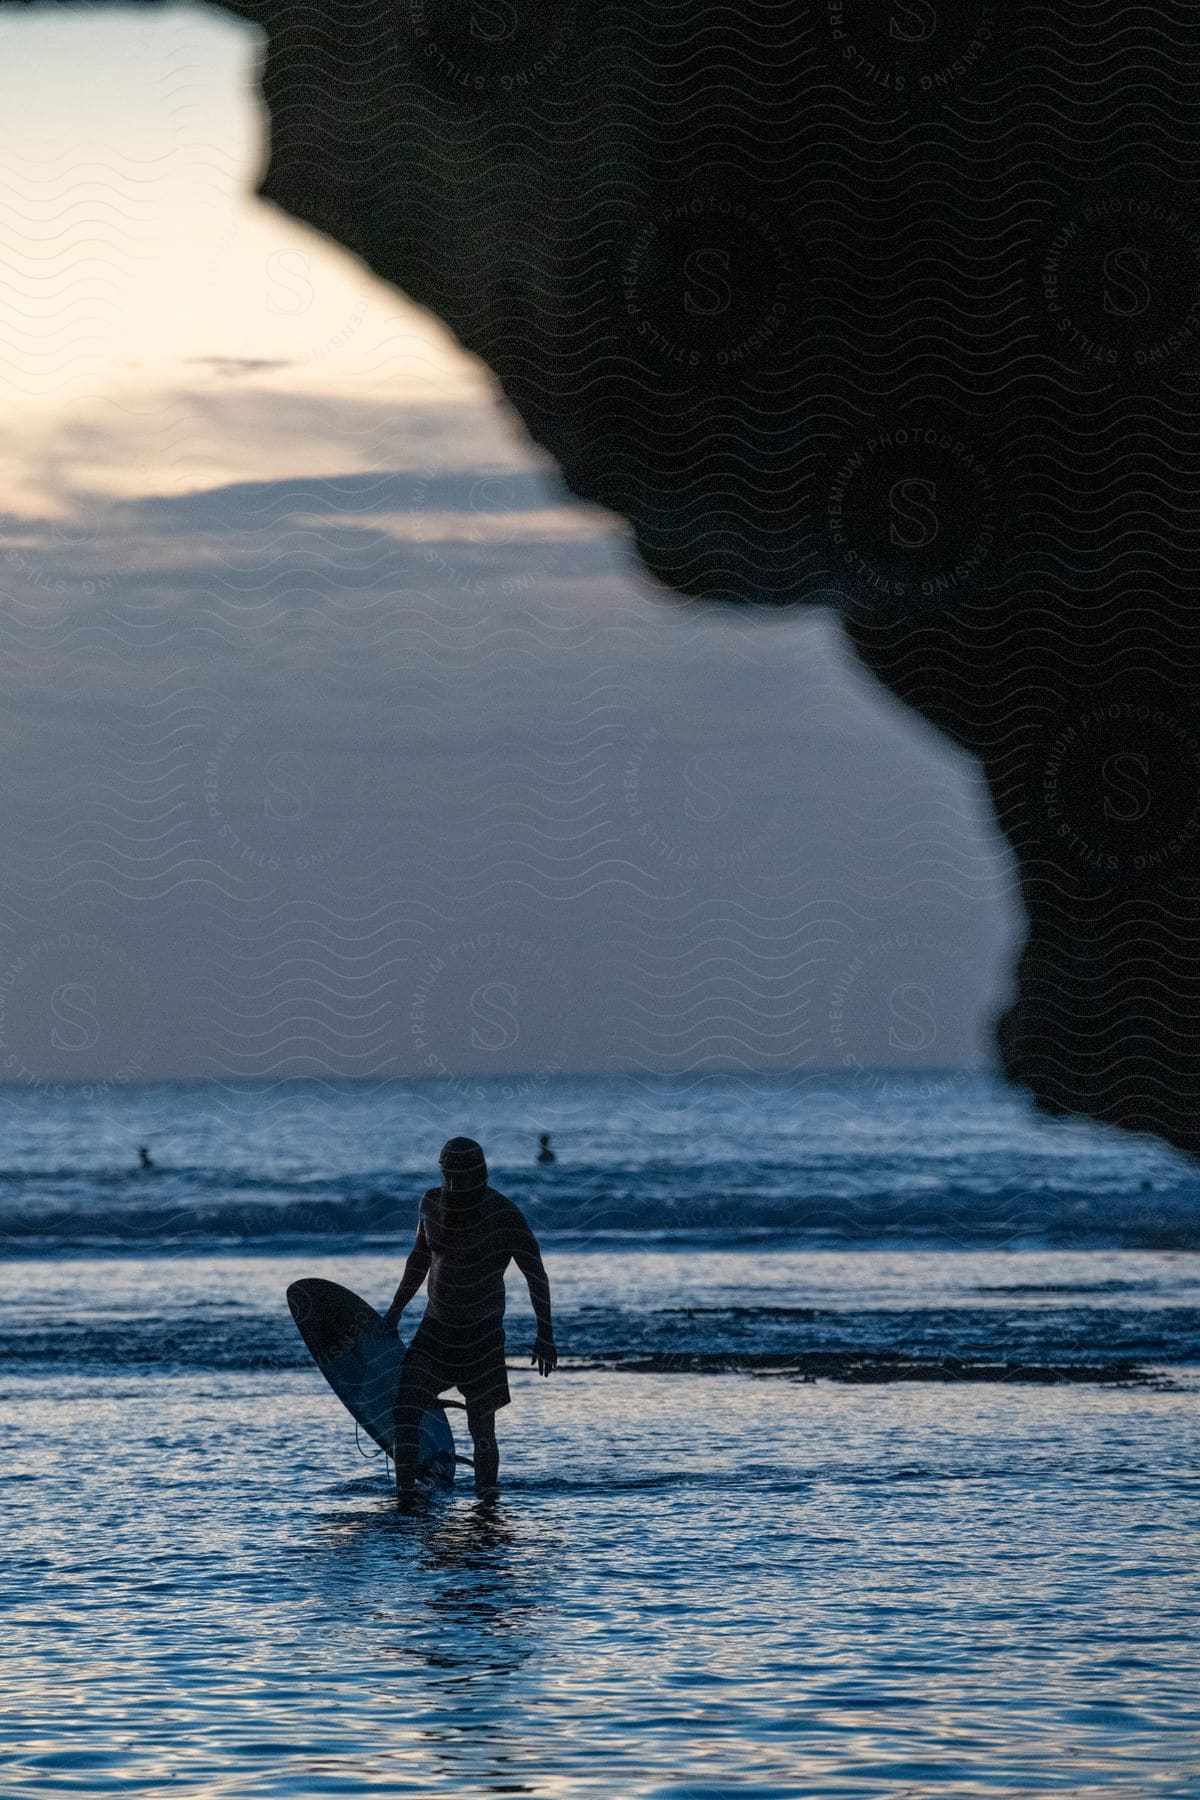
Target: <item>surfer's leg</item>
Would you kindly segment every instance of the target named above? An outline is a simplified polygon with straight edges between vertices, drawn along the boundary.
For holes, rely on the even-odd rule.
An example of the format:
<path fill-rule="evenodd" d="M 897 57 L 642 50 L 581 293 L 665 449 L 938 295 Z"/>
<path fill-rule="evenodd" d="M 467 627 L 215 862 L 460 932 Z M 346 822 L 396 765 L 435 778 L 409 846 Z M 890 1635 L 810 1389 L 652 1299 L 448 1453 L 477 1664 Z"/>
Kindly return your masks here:
<path fill-rule="evenodd" d="M 477 1494 L 495 1490 L 498 1486 L 499 1456 L 495 1427 L 495 1409 L 468 1407 L 467 1422 L 474 1446 L 475 1485 Z"/>
<path fill-rule="evenodd" d="M 435 1382 L 432 1368 L 427 1357 L 408 1354 L 405 1359 L 393 1410 L 395 1436 L 394 1449 L 395 1473 L 397 1493 L 409 1496 L 413 1491 L 419 1464 L 419 1437 L 421 1420 L 425 1411 L 435 1397 Z"/>

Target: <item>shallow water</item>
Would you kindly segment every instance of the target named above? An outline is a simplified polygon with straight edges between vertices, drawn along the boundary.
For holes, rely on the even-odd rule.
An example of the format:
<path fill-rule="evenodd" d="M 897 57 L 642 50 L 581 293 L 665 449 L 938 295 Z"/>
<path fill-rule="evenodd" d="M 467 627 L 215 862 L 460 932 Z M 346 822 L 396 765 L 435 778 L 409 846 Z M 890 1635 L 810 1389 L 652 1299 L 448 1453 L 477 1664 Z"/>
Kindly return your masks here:
<path fill-rule="evenodd" d="M 1200 1762 L 1196 1713 L 1197 1380 L 1192 1366 L 1171 1366 L 1172 1388 L 917 1382 L 856 1383 L 568 1366 L 545 1383 L 512 1357 L 514 1404 L 502 1418 L 505 1494 L 494 1510 L 478 1505 L 464 1485 L 416 1519 L 396 1514 L 382 1464 L 359 1458 L 352 1425 L 312 1368 L 87 1370 L 23 1361 L 6 1369 L 1 1413 L 7 1565 L 2 1693 L 6 1792 L 287 1795 L 423 1792 L 661 1795 L 1007 1794 L 1195 1794 Z M 720 1284 L 746 1306 L 756 1278 L 771 1301 L 798 1273 L 783 1260 L 623 1252 L 625 1300 Z M 923 1254 L 927 1290 L 963 1291 L 963 1273 L 1047 1274 L 1026 1258 Z M 164 1314 L 196 1304 L 195 1271 L 160 1259 L 140 1267 Z M 291 1263 L 267 1256 L 225 1269 L 233 1293 L 280 1297 Z M 851 1256 L 841 1256 L 813 1280 L 822 1301 L 863 1304 Z M 882 1254 L 862 1280 L 895 1302 L 919 1271 Z M 388 1265 L 374 1257 L 313 1265 L 374 1293 Z M 552 1255 L 567 1323 L 590 1274 Z M 70 1302 L 96 1265 L 60 1264 L 60 1297 Z M 121 1281 L 93 1307 L 127 1309 Z M 198 1284 L 211 1297 L 221 1269 L 213 1257 Z M 520 1348 L 523 1314 L 514 1306 L 509 1347 Z"/>
<path fill-rule="evenodd" d="M 1114 1797 L 1200 1794 L 1197 1643 L 1200 1409 L 1200 1258 L 1178 1244 L 1194 1226 L 1191 1171 L 1154 1147 L 1084 1132 L 1064 1165 L 1050 1127 L 1026 1122 L 1006 1177 L 993 1096 L 949 1114 L 928 1165 L 952 1167 L 936 1198 L 959 1233 L 912 1241 L 893 1217 L 837 1242 L 826 1229 L 672 1235 L 655 1212 L 649 1237 L 549 1225 L 546 1236 L 564 1366 L 547 1382 L 527 1367 L 533 1325 L 519 1279 L 509 1276 L 512 1406 L 501 1415 L 503 1498 L 481 1507 L 464 1482 L 418 1517 L 397 1514 L 382 1460 L 360 1456 L 352 1424 L 307 1358 L 283 1302 L 290 1279 L 320 1273 L 384 1303 L 407 1243 L 353 1248 L 347 1228 L 297 1234 L 288 1201 L 279 1231 L 220 1238 L 189 1214 L 184 1234 L 120 1232 L 125 1178 L 100 1181 L 72 1173 L 71 1218 L 40 1243 L 22 1228 L 9 1237 L 0 1293 L 0 1504 L 5 1543 L 0 1644 L 0 1789 L 5 1795 L 306 1796 L 384 1793 L 631 1797 L 1055 1794 Z M 762 1103 L 760 1203 L 876 1182 L 854 1141 L 789 1170 L 777 1085 Z M 319 1177 L 350 1205 L 364 1178 L 335 1149 L 360 1143 L 363 1099 L 351 1094 L 349 1123 L 326 1096 L 304 1127 L 327 1159 Z M 970 1231 L 970 1201 L 1006 1183 L 1055 1227 L 1010 1241 Z M 208 1189 L 230 1195 L 256 1177 L 248 1129 L 225 1165 L 213 1154 Z M 1174 1211 L 1167 1244 L 1138 1227 L 1142 1180 L 1156 1180 Z M 66 1114 L 74 1139 L 29 1127 L 35 1151 L 66 1169 L 87 1125 Z M 1131 1226 L 1123 1238 L 1095 1230 L 1088 1194 Z M 879 1126 L 902 1167 L 903 1120 Z M 9 1201 L 22 1219 L 34 1203 L 13 1174 Z M 607 1178 L 594 1150 L 588 1192 Z M 166 1107 L 160 1091 L 124 1103 Z"/>

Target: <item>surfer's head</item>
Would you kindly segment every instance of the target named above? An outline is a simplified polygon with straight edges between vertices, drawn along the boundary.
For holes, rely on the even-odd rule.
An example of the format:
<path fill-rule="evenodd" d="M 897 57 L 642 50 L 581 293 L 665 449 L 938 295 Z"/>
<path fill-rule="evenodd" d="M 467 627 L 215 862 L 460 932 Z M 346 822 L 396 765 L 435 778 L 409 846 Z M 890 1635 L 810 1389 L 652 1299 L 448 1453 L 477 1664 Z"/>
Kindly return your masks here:
<path fill-rule="evenodd" d="M 457 1194 L 477 1191 L 487 1185 L 488 1173 L 484 1152 L 477 1142 L 465 1137 L 454 1137 L 447 1142 L 440 1153 L 439 1162 L 442 1173 L 444 1191 Z"/>

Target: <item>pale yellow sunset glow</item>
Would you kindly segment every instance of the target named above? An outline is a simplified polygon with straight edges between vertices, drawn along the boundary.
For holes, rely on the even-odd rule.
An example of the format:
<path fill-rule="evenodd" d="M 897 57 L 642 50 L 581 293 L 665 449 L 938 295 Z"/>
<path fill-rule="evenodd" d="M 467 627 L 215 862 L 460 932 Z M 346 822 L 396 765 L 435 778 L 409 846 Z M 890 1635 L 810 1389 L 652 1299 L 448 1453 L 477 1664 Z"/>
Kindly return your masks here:
<path fill-rule="evenodd" d="M 66 491 L 122 497 L 256 477 L 263 441 L 221 427 L 220 395 L 234 384 L 268 394 L 333 396 L 393 405 L 477 403 L 491 392 L 486 372 L 456 349 L 445 329 L 342 252 L 253 196 L 263 153 L 263 123 L 254 92 L 257 35 L 213 10 L 189 8 L 151 13 L 125 11 L 6 14 L 0 24 L 0 124 L 6 179 L 0 193 L 0 454 L 5 506 L 57 510 Z M 290 431 L 270 443 L 272 474 L 331 473 L 329 442 L 313 450 Z M 362 468 L 378 445 L 347 439 L 341 467 Z"/>

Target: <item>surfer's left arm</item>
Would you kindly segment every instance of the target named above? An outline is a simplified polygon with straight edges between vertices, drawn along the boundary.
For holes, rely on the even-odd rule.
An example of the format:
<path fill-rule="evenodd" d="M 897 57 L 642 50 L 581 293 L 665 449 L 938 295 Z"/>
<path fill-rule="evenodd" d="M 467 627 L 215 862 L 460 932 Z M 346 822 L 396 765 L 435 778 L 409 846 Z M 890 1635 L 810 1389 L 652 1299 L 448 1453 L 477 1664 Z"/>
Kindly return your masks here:
<path fill-rule="evenodd" d="M 550 1286 L 538 1243 L 524 1218 L 518 1215 L 519 1223 L 515 1222 L 512 1249 L 513 1259 L 526 1281 L 537 1324 L 537 1335 L 531 1358 L 543 1376 L 548 1376 L 557 1364 L 557 1354 L 553 1333 Z"/>

